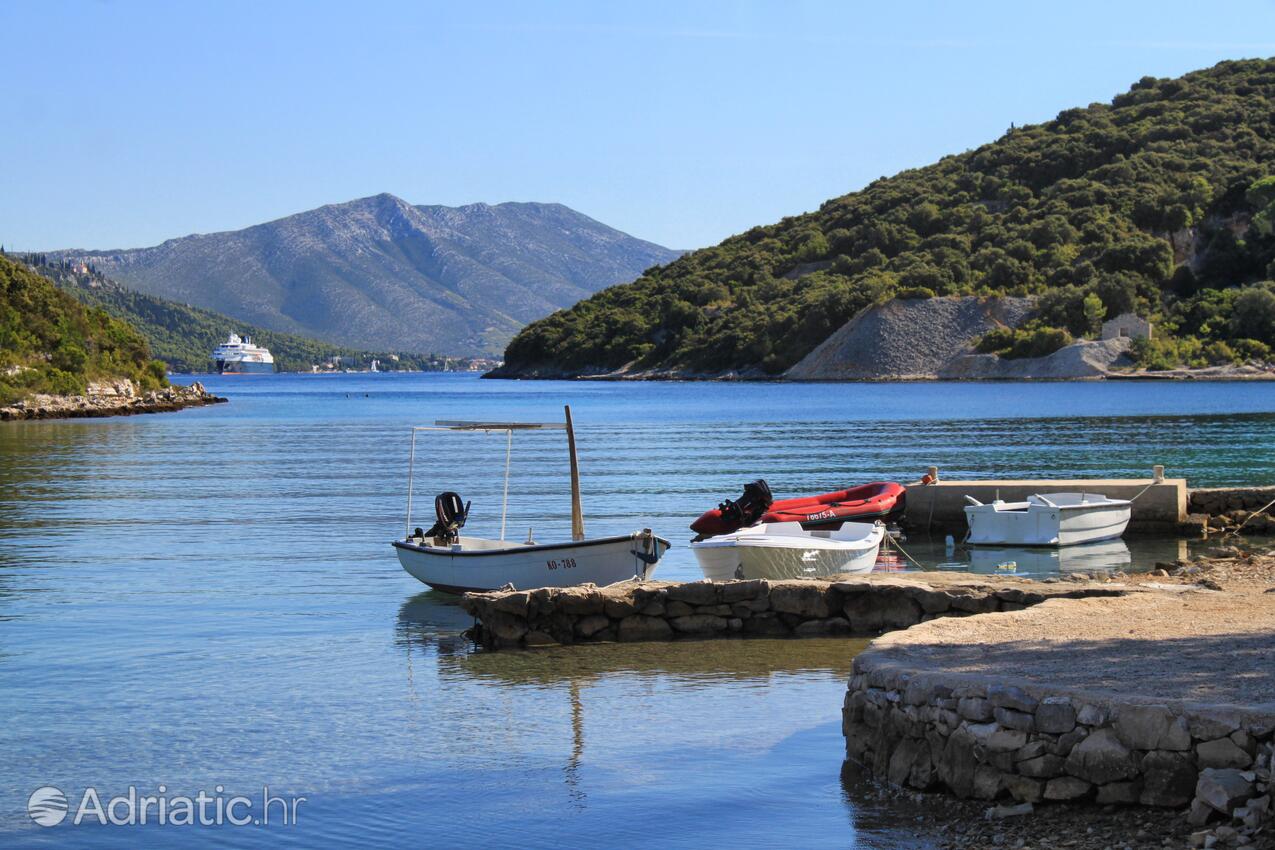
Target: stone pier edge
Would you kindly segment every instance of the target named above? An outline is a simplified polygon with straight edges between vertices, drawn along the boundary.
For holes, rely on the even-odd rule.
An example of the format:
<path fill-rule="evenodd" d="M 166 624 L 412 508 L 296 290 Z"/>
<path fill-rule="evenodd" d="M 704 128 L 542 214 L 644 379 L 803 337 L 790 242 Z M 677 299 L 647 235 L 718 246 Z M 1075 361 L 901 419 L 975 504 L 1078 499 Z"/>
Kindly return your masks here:
<path fill-rule="evenodd" d="M 883 635 L 856 657 L 842 710 L 847 759 L 892 785 L 922 791 L 947 791 L 960 797 L 992 801 L 1008 797 L 1019 803 L 1090 800 L 1100 804 L 1129 804 L 1190 809 L 1188 821 L 1199 826 L 1218 818 L 1254 828 L 1271 819 L 1271 774 L 1275 769 L 1275 703 L 1244 706 L 1055 687 L 1019 678 L 951 672 L 922 667 L 915 658 L 896 658 L 898 635 Z"/>

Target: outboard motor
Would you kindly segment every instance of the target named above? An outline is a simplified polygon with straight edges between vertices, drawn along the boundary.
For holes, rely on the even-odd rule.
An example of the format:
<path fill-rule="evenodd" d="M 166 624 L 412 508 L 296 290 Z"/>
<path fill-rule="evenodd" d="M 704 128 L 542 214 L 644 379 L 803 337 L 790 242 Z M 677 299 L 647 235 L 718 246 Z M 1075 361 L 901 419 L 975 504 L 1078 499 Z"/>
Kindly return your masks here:
<path fill-rule="evenodd" d="M 448 546 L 457 542 L 459 538 L 459 531 L 465 524 L 472 502 L 463 502 L 458 493 L 447 491 L 436 496 L 435 503 L 437 521 L 424 536 L 433 538 L 435 546 Z"/>
<path fill-rule="evenodd" d="M 768 510 L 773 502 L 771 490 L 764 478 L 744 485 L 743 493 L 739 499 L 723 501 L 719 506 L 723 521 L 738 528 L 750 526 L 758 522 Z"/>

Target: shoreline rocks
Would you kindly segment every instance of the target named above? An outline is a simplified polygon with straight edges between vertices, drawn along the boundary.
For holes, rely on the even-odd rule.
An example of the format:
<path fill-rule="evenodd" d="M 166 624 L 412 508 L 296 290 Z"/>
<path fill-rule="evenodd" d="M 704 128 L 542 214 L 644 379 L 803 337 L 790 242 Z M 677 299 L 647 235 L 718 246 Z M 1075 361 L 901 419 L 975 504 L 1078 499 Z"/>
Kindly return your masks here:
<path fill-rule="evenodd" d="M 187 386 L 175 386 L 140 394 L 131 380 L 91 383 L 85 396 L 36 395 L 7 407 L 0 407 L 0 421 L 36 420 L 70 418 L 91 418 L 177 411 L 186 408 L 225 403 L 227 399 L 210 394 L 199 381 Z"/>

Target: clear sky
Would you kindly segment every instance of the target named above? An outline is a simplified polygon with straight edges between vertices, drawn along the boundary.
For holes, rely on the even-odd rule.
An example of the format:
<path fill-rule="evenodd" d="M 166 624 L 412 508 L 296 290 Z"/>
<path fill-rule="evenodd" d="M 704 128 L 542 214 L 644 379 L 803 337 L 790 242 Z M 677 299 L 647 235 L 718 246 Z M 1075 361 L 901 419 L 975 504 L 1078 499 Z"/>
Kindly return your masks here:
<path fill-rule="evenodd" d="M 0 242 L 12 249 L 136 247 L 191 233 L 238 228 L 321 205 L 388 191 L 420 205 L 529 200 L 561 202 L 632 234 L 681 249 L 709 244 L 749 227 L 807 210 L 876 178 L 993 140 L 1010 125 L 1048 120 L 1063 108 L 1108 100 L 1143 75 L 1173 76 L 1226 59 L 1275 55 L 1275 5 L 1271 2 L 965 2 L 618 2 L 611 0 L 492 2 L 194 2 L 0 0 L 0 97 Z"/>

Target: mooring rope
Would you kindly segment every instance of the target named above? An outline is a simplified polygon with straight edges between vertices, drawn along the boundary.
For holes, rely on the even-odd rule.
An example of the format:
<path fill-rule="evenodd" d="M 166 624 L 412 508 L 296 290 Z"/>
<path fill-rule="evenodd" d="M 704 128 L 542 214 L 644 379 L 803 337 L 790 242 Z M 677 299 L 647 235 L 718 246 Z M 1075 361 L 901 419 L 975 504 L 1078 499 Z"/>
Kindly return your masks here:
<path fill-rule="evenodd" d="M 1273 506 L 1275 506 L 1275 499 L 1256 511 L 1252 513 L 1238 526 L 1225 532 L 1224 536 L 1238 534 L 1247 523 L 1255 516 L 1263 513 Z"/>
<path fill-rule="evenodd" d="M 923 570 L 929 569 L 914 558 L 898 543 L 897 539 L 887 537 L 888 545 L 891 545 L 898 549 L 906 558 L 919 568 Z"/>

